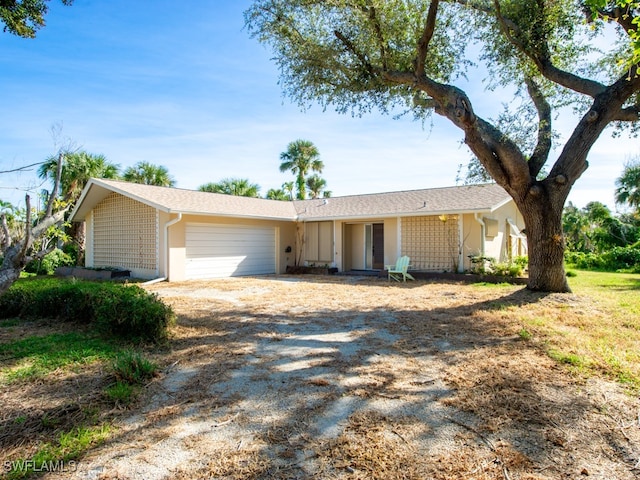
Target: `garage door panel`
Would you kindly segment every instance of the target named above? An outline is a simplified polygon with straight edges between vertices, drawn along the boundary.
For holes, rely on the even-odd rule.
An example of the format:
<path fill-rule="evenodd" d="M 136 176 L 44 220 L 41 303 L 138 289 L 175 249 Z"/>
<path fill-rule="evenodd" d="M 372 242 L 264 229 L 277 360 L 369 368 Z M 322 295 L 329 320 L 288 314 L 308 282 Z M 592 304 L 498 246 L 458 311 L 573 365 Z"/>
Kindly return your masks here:
<path fill-rule="evenodd" d="M 270 274 L 276 272 L 276 241 L 275 228 L 270 227 L 239 226 L 196 224 L 186 224 L 186 277 L 192 279 L 221 278 L 242 275 Z"/>

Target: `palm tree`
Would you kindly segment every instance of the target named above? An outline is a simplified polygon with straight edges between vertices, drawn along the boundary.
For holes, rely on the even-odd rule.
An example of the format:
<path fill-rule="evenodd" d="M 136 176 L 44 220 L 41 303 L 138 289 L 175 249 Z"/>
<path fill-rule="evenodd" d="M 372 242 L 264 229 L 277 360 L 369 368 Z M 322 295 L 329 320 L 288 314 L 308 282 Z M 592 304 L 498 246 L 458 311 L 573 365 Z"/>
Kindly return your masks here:
<path fill-rule="evenodd" d="M 327 183 L 325 180 L 318 175 L 313 175 L 308 177 L 306 181 L 306 185 L 310 194 L 312 199 L 316 199 L 320 197 L 320 195 L 325 188 Z"/>
<path fill-rule="evenodd" d="M 59 159 L 63 159 L 63 163 L 58 191 L 55 195 L 60 195 L 72 204 L 78 199 L 84 187 L 91 178 L 104 178 L 113 179 L 118 178 L 119 166 L 108 162 L 104 155 L 90 153 L 84 151 L 65 153 L 55 157 L 50 157 L 40 166 L 38 173 L 41 178 L 51 178 L 54 182 Z M 78 249 L 77 263 L 81 266 L 84 262 L 85 228 L 84 222 L 74 222 L 70 229 L 70 235 Z"/>
<path fill-rule="evenodd" d="M 269 189 L 266 195 L 267 199 L 283 201 L 287 201 L 291 200 L 290 195 L 282 189 L 275 189 L 271 188 L 273 189 Z"/>
<path fill-rule="evenodd" d="M 248 179 L 231 178 L 227 178 L 215 183 L 209 183 L 202 185 L 197 189 L 200 191 L 214 193 L 219 193 L 238 196 L 253 197 L 259 197 L 260 186 L 256 184 L 252 184 Z"/>
<path fill-rule="evenodd" d="M 293 200 L 294 197 L 293 194 L 295 187 L 295 183 L 292 181 L 288 182 L 284 182 L 282 185 L 282 189 L 287 193 L 288 197 L 289 200 Z"/>
<path fill-rule="evenodd" d="M 289 144 L 286 152 L 282 152 L 280 156 L 281 163 L 280 168 L 280 172 L 291 171 L 296 177 L 297 199 L 302 200 L 306 199 L 306 177 L 309 172 L 313 171 L 321 173 L 324 166 L 323 162 L 319 158 L 319 151 L 311 141 L 299 139 Z"/>
<path fill-rule="evenodd" d="M 615 183 L 617 187 L 615 191 L 615 201 L 619 204 L 627 204 L 640 210 L 640 159 L 636 159 L 635 161 L 630 162 L 625 165 L 622 175 L 617 179 Z"/>
<path fill-rule="evenodd" d="M 176 181 L 168 172 L 167 168 L 159 165 L 155 165 L 145 161 L 141 161 L 130 167 L 125 170 L 122 178 L 126 181 L 134 183 L 158 186 L 171 187 L 175 185 Z"/>
<path fill-rule="evenodd" d="M 83 151 L 66 153 L 61 156 L 64 160 L 61 177 L 60 185 L 58 194 L 73 202 L 77 199 L 88 181 L 91 177 L 113 179 L 118 178 L 119 166 L 108 162 L 105 156 L 100 154 L 93 154 Z M 40 178 L 47 178 L 54 180 L 58 163 L 58 156 L 51 156 L 38 168 L 38 174 Z"/>

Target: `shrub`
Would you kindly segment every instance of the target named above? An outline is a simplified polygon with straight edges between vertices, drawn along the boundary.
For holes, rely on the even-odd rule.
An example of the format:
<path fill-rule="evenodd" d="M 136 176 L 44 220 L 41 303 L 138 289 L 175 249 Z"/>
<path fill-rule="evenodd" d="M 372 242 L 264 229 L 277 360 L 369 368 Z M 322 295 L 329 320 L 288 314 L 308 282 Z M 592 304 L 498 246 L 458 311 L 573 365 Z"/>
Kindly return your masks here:
<path fill-rule="evenodd" d="M 111 333 L 119 336 L 128 337 L 132 336 L 139 339 L 157 341 L 166 339 L 168 328 L 174 319 L 174 314 L 170 307 L 163 303 L 156 294 L 150 293 L 135 285 L 125 286 L 114 284 L 102 284 L 111 287 L 105 290 L 95 304 L 95 320 L 98 326 Z"/>
<path fill-rule="evenodd" d="M 158 342 L 167 338 L 168 328 L 176 318 L 173 311 L 154 294 L 147 292 L 139 286 L 71 280 L 49 279 L 24 279 L 17 282 L 0 297 L 0 318 L 20 317 L 25 318 L 53 318 L 80 323 L 94 323 L 102 331 L 128 339 Z"/>
<path fill-rule="evenodd" d="M 574 266 L 579 269 L 592 270 L 614 271 L 623 270 L 640 271 L 640 247 L 634 245 L 625 247 L 615 247 L 601 254 L 577 252 L 565 252 L 565 262 Z"/>
<path fill-rule="evenodd" d="M 29 273 L 52 275 L 54 274 L 56 268 L 63 266 L 73 266 L 75 262 L 74 258 L 70 255 L 59 249 L 55 249 L 46 255 L 41 259 L 32 260 L 26 265 L 25 270 Z"/>
<path fill-rule="evenodd" d="M 523 271 L 523 267 L 519 264 L 513 263 L 490 263 L 490 273 L 501 276 L 517 277 L 521 275 Z"/>
<path fill-rule="evenodd" d="M 512 262 L 499 262 L 495 259 L 496 258 L 478 255 L 470 255 L 469 257 L 472 264 L 471 273 L 479 274 L 482 275 L 489 274 L 501 276 L 516 277 L 520 276 L 523 272 L 525 267 L 528 263 L 528 257 L 516 257 Z"/>

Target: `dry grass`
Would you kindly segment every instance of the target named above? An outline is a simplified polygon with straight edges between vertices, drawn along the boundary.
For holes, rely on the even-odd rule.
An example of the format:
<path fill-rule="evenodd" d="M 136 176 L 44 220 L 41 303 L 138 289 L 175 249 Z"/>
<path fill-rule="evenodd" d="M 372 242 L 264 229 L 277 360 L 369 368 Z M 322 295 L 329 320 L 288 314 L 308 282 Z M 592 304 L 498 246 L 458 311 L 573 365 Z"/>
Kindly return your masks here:
<path fill-rule="evenodd" d="M 95 468 L 104 468 L 102 478 L 182 478 L 267 479 L 311 478 L 344 479 L 548 479 L 567 478 L 634 479 L 639 474 L 640 440 L 637 399 L 608 379 L 617 378 L 608 362 L 585 369 L 547 353 L 556 352 L 597 357 L 584 337 L 599 338 L 599 344 L 622 342 L 622 349 L 640 348 L 637 335 L 606 335 L 607 318 L 633 326 L 639 322 L 638 313 L 576 288 L 573 295 L 541 295 L 513 286 L 483 286 L 426 282 L 398 284 L 367 278 L 283 276 L 150 286 L 171 304 L 180 317 L 168 350 L 158 351 L 153 358 L 164 366 L 163 377 L 148 385 L 146 399 L 118 423 L 112 441 L 81 460 L 80 476 Z M 36 392 L 0 391 L 15 409 L 30 393 L 39 395 L 39 404 L 31 406 L 31 414 L 54 399 L 54 392 L 43 383 Z M 640 362 L 627 355 L 623 369 L 633 375 Z M 22 447 L 18 443 L 4 446 L 3 455 L 13 454 Z"/>

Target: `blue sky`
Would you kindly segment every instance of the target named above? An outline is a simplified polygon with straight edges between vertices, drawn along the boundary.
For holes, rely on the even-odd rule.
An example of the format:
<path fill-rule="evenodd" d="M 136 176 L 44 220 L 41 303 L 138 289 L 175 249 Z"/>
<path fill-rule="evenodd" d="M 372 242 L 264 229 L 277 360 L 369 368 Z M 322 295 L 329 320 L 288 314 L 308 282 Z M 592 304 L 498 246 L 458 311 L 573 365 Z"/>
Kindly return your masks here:
<path fill-rule="evenodd" d="M 32 41 L 0 32 L 0 89 L 4 111 L 0 118 L 0 171 L 42 161 L 59 148 L 51 132 L 53 125 L 61 126 L 58 144 L 70 141 L 76 147 L 105 157 L 124 168 L 142 160 L 167 167 L 180 188 L 196 189 L 199 185 L 229 177 L 245 178 L 260 185 L 262 195 L 293 177 L 279 171 L 279 157 L 289 142 L 303 137 L 317 145 L 326 168 L 322 174 L 334 196 L 454 185 L 459 164 L 466 163 L 471 154 L 461 142 L 462 134 L 444 119 L 434 117 L 433 124 L 425 127 L 407 118 L 396 119 L 376 114 L 354 118 L 313 107 L 304 113 L 280 93 L 277 69 L 267 49 L 250 37 L 244 27 L 243 11 L 252 3 L 248 0 L 184 1 L 77 0 L 68 8 L 53 0 L 46 25 Z M 607 130 L 595 145 L 589 158 L 591 166 L 574 187 L 570 200 L 580 207 L 595 199 L 613 207 L 614 180 L 621 174 L 624 162 L 640 154 L 640 142 L 627 136 L 614 140 Z M 33 171 L 0 175 L 0 199 L 23 205 L 24 190 L 46 188 Z M 481 82 L 473 77 L 473 84 L 459 84 L 467 90 L 477 113 L 488 119 L 503 100 L 483 91 Z M 575 124 L 575 118 L 561 118 L 560 124 Z"/>

